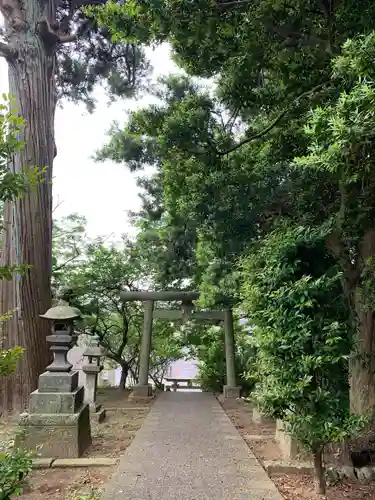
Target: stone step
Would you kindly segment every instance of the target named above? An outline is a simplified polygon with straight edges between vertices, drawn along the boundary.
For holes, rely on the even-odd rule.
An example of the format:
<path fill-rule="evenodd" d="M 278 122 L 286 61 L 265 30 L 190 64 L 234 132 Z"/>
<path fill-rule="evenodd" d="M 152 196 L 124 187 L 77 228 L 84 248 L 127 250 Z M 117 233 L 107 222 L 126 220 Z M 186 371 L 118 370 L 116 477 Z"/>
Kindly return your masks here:
<path fill-rule="evenodd" d="M 279 461 L 264 461 L 263 465 L 268 474 L 304 474 L 309 475 L 314 473 L 314 468 L 312 464 L 308 462 Z"/>
<path fill-rule="evenodd" d="M 50 468 L 54 460 L 53 458 L 36 458 L 38 459 L 33 459 L 32 464 L 32 468 L 35 469 L 41 469 Z"/>
<path fill-rule="evenodd" d="M 259 434 L 246 434 L 242 437 L 246 440 L 254 440 L 252 441 L 265 440 L 274 439 L 274 435 L 272 434 L 263 434 L 265 435 Z"/>
<path fill-rule="evenodd" d="M 32 464 L 32 469 L 59 468 L 73 468 L 80 467 L 84 468 L 93 467 L 112 467 L 117 465 L 117 459 L 110 458 L 104 457 L 95 457 L 91 458 L 78 458 L 66 459 L 44 458 L 39 458 L 33 459 Z"/>
<path fill-rule="evenodd" d="M 102 457 L 95 457 L 93 458 L 84 458 L 62 459 L 58 459 L 54 460 L 52 464 L 52 468 L 70 468 L 81 467 L 85 468 L 90 467 L 112 467 L 117 465 L 117 459 Z"/>

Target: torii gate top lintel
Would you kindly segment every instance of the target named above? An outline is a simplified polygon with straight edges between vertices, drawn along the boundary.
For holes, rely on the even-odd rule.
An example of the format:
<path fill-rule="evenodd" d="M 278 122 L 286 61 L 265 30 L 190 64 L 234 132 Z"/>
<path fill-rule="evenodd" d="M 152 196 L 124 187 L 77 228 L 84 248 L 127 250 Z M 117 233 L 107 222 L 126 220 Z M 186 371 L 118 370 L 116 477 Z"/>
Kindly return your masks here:
<path fill-rule="evenodd" d="M 229 314 L 230 318 L 229 321 L 232 321 L 232 314 L 231 310 L 195 311 L 193 305 L 193 301 L 199 298 L 199 293 L 190 291 L 172 290 L 165 291 L 139 291 L 121 292 L 121 299 L 125 301 L 142 301 L 146 304 L 149 303 L 151 308 L 149 314 L 152 314 L 152 318 L 160 318 L 172 320 L 193 318 L 197 320 L 225 320 L 225 316 Z M 158 301 L 167 302 L 181 302 L 182 310 L 155 309 L 153 304 Z"/>
<path fill-rule="evenodd" d="M 166 291 L 125 291 L 120 294 L 122 300 L 127 301 L 172 301 L 191 302 L 199 299 L 199 293 L 197 292 L 176 290 L 168 290 Z"/>

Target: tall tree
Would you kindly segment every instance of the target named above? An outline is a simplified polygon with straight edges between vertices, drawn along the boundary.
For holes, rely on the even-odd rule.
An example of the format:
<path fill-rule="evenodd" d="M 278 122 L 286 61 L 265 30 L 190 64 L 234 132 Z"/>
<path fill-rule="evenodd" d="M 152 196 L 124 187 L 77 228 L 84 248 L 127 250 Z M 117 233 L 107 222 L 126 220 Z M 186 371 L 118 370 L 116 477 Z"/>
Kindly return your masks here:
<path fill-rule="evenodd" d="M 15 100 L 15 108 L 24 119 L 26 125 L 20 135 L 25 147 L 15 154 L 9 167 L 14 173 L 24 172 L 32 165 L 44 171 L 44 181 L 35 189 L 18 200 L 7 203 L 4 210 L 6 226 L 3 236 L 1 259 L 3 265 L 26 263 L 32 266 L 24 277 L 17 276 L 8 284 L 0 284 L 0 300 L 2 311 L 14 311 L 13 320 L 6 326 L 6 342 L 19 344 L 25 347 L 25 376 L 19 386 L 10 376 L 7 387 L 0 386 L 0 405 L 9 409 L 24 404 L 28 393 L 35 388 L 37 377 L 44 369 L 48 360 L 48 353 L 45 343 L 48 325 L 39 320 L 39 315 L 51 305 L 52 229 L 52 163 L 57 152 L 54 137 L 54 123 L 56 106 L 62 96 L 85 101 L 91 110 L 94 104 L 92 93 L 96 82 L 104 79 L 112 99 L 116 95 L 128 96 L 132 94 L 139 77 L 145 74 L 147 67 L 142 53 L 133 43 L 113 44 L 105 28 L 99 29 L 94 21 L 86 19 L 81 7 L 90 3 L 86 0 L 0 0 L 0 12 L 5 18 L 5 28 L 1 31 L 0 54 L 8 63 L 10 92 Z"/>
<path fill-rule="evenodd" d="M 371 413 L 375 415 L 375 358 L 372 346 L 375 340 L 374 277 L 375 242 L 375 200 L 374 149 L 373 142 L 374 134 L 373 125 L 375 114 L 375 72 L 373 71 L 375 32 L 350 41 L 345 44 L 342 54 L 334 60 L 334 69 L 332 81 L 338 91 L 336 99 L 328 106 L 314 108 L 305 129 L 309 142 L 308 154 L 296 159 L 297 167 L 306 169 L 310 172 L 321 171 L 330 173 L 337 183 L 337 197 L 335 205 L 330 207 L 331 222 L 329 235 L 326 240 L 327 247 L 337 260 L 342 272 L 342 290 L 346 298 L 352 321 L 357 330 L 356 341 L 356 348 L 351 357 L 351 407 L 353 411 Z"/>

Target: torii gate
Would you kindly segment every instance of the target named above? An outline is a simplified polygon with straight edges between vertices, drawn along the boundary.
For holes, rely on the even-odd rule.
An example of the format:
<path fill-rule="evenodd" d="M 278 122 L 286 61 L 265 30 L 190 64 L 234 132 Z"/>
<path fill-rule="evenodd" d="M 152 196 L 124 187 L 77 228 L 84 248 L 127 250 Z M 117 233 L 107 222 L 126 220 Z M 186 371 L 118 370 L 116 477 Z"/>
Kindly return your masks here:
<path fill-rule="evenodd" d="M 237 398 L 240 394 L 240 387 L 236 386 L 235 359 L 235 348 L 233 322 L 233 313 L 231 309 L 206 311 L 195 311 L 193 305 L 193 301 L 199 299 L 199 292 L 173 291 L 150 292 L 146 291 L 126 292 L 121 292 L 121 299 L 125 301 L 142 301 L 144 304 L 144 324 L 140 350 L 139 382 L 134 388 L 133 397 L 148 397 L 152 396 L 152 387 L 148 384 L 149 367 L 149 363 L 152 335 L 152 325 L 154 317 L 172 320 L 183 319 L 212 320 L 220 320 L 224 322 L 225 344 L 226 368 L 226 384 L 224 387 L 224 398 Z M 154 309 L 155 301 L 161 301 L 166 302 L 171 301 L 181 302 L 181 310 Z"/>

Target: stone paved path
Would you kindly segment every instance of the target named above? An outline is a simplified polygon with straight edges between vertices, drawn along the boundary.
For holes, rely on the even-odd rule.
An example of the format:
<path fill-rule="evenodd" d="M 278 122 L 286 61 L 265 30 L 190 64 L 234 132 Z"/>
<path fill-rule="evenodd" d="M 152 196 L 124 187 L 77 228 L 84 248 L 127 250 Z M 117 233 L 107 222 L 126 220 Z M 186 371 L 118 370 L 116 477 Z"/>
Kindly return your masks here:
<path fill-rule="evenodd" d="M 143 425 L 127 450 L 104 492 L 104 500 L 282 500 L 275 486 L 239 434 L 222 408 L 213 395 L 206 393 L 182 392 L 164 392 L 157 399 Z"/>

